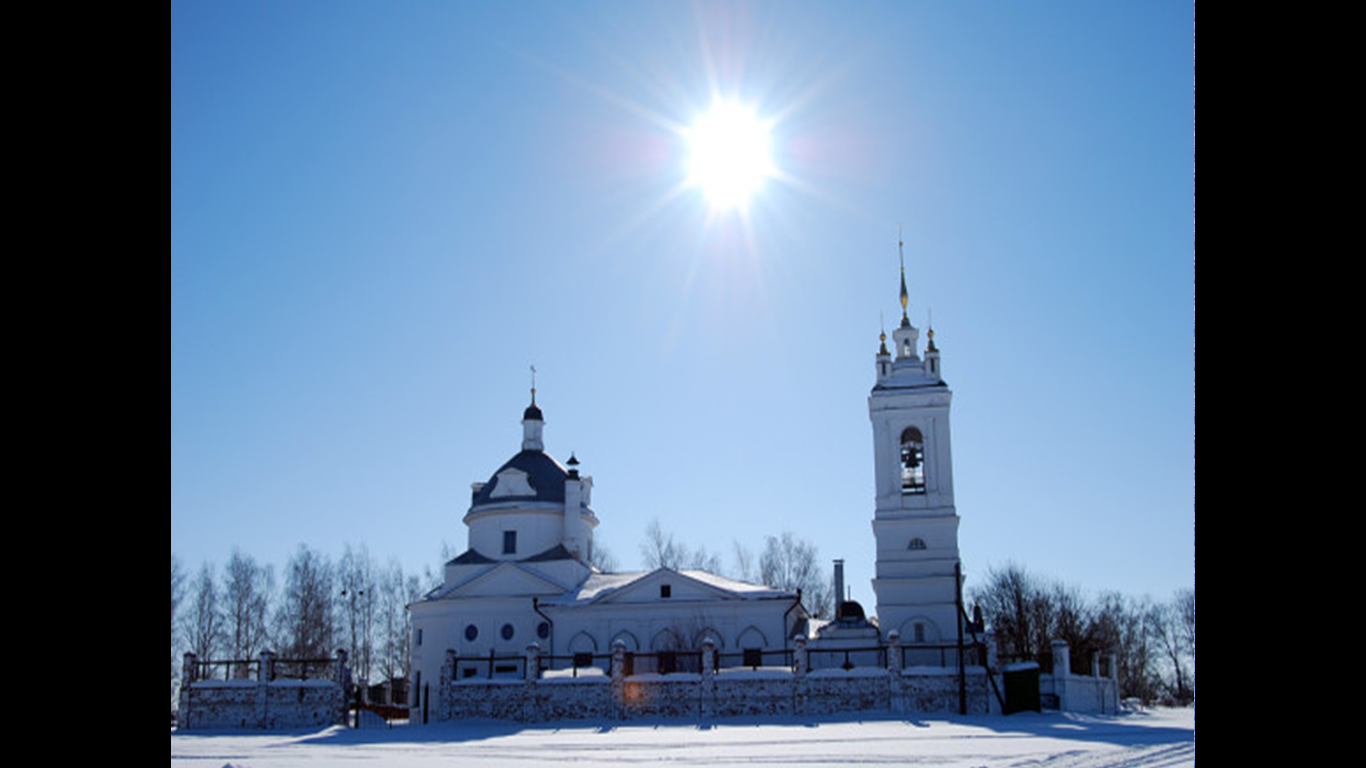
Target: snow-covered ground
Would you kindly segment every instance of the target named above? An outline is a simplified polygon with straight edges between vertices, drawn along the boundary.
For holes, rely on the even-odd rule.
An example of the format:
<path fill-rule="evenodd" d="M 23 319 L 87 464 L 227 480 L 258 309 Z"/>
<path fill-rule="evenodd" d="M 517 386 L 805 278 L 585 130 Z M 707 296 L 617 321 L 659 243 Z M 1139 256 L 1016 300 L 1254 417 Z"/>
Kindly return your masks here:
<path fill-rule="evenodd" d="M 970 717 L 935 715 L 919 718 L 803 719 L 729 720 L 705 723 L 679 721 L 582 723 L 531 726 L 497 722 L 367 729 L 332 728 L 320 731 L 281 733 L 171 733 L 171 768 L 253 768 L 348 765 L 380 767 L 465 766 L 619 765 L 666 764 L 673 766 L 779 766 L 918 765 L 948 768 L 1043 766 L 1050 768 L 1160 768 L 1195 765 L 1195 713 L 1193 709 L 1157 709 L 1112 716 L 1046 714 Z"/>

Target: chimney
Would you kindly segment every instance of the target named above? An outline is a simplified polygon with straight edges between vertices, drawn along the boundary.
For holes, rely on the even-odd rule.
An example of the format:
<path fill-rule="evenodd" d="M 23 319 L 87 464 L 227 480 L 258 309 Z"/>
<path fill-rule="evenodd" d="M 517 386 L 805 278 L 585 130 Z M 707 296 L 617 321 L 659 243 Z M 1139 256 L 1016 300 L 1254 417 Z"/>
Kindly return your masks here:
<path fill-rule="evenodd" d="M 842 618 L 844 598 L 844 561 L 841 559 L 835 559 L 834 564 L 835 610 L 834 615 L 836 620 Z"/>
<path fill-rule="evenodd" d="M 583 524 L 581 518 L 581 509 L 584 504 L 584 480 L 580 478 L 577 467 L 579 462 L 572 453 L 568 463 L 569 467 L 568 476 L 565 482 L 565 500 L 563 520 L 562 539 L 565 548 L 578 559 L 586 561 L 585 543 L 583 539 Z"/>

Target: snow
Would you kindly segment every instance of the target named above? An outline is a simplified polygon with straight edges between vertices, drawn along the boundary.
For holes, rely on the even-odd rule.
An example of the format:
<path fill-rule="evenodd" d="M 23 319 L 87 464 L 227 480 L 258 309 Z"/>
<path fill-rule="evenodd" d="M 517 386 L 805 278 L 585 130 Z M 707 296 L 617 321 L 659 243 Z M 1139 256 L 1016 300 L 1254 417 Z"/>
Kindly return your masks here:
<path fill-rule="evenodd" d="M 1195 713 L 1193 708 L 1147 710 L 1109 716 L 1088 716 L 1053 713 L 963 717 L 936 714 L 910 718 L 868 713 L 859 718 L 773 718 L 694 722 L 676 720 L 566 723 L 535 725 L 487 721 L 358 730 L 341 728 L 280 733 L 240 732 L 171 732 L 171 768 L 292 768 L 305 765 L 363 764 L 375 768 L 442 766 L 544 766 L 574 763 L 589 766 L 668 764 L 672 766 L 775 766 L 799 764 L 805 768 L 875 764 L 932 766 L 936 768 L 999 768 L 1047 765 L 1051 768 L 1177 768 L 1195 765 Z"/>
<path fill-rule="evenodd" d="M 599 681 L 610 683 L 611 679 L 606 671 L 598 667 L 581 667 L 576 670 L 572 668 L 556 670 L 543 670 L 539 683 L 556 682 L 574 682 L 586 680 Z"/>
<path fill-rule="evenodd" d="M 657 571 L 635 571 L 631 572 L 590 574 L 577 589 L 571 590 L 564 595 L 543 598 L 542 605 L 566 605 L 591 602 L 604 598 L 651 575 Z M 736 597 L 749 598 L 772 598 L 785 596 L 789 593 L 774 588 L 741 581 L 699 570 L 683 570 L 677 572 L 683 576 L 716 589 L 733 593 Z"/>

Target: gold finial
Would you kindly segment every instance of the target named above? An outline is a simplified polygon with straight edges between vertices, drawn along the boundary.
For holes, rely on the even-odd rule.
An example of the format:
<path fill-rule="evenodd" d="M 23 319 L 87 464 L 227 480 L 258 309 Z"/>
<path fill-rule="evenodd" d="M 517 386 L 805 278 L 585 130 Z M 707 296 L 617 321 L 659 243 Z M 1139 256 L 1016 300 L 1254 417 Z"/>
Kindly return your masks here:
<path fill-rule="evenodd" d="M 535 406 L 535 395 L 536 391 L 535 382 L 535 378 L 536 370 L 534 364 L 530 366 L 531 378 L 531 404 Z"/>
<path fill-rule="evenodd" d="M 905 279 L 904 256 L 903 244 L 900 225 L 898 228 L 898 249 L 899 251 L 901 280 L 900 287 L 900 300 L 903 311 L 902 327 L 909 327 L 909 321 L 907 313 L 908 303 L 908 293 Z"/>
<path fill-rule="evenodd" d="M 885 325 L 882 314 L 880 312 L 880 333 L 879 337 L 880 341 L 880 346 L 878 354 L 880 356 L 885 356 L 890 354 L 885 345 L 886 336 L 885 331 Z"/>

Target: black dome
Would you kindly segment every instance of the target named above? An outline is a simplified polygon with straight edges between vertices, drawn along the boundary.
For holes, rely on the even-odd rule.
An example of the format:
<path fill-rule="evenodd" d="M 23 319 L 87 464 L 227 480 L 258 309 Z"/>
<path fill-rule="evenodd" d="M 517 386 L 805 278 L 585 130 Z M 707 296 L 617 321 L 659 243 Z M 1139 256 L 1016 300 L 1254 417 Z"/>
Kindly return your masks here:
<path fill-rule="evenodd" d="M 475 507 L 486 504 L 519 501 L 564 502 L 564 485 L 569 473 L 564 466 L 543 451 L 523 450 L 501 466 L 473 497 L 471 506 Z M 493 497 L 493 492 L 497 490 L 498 475 L 510 467 L 526 473 L 528 483 L 534 491 L 534 495 L 510 495 Z"/>

